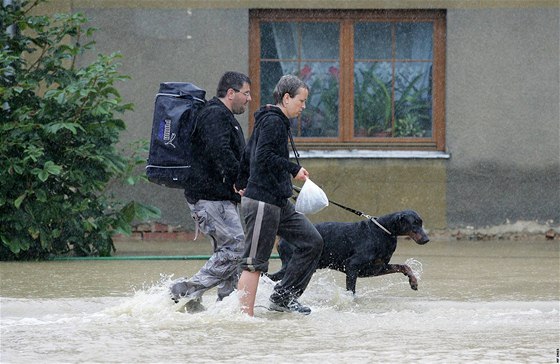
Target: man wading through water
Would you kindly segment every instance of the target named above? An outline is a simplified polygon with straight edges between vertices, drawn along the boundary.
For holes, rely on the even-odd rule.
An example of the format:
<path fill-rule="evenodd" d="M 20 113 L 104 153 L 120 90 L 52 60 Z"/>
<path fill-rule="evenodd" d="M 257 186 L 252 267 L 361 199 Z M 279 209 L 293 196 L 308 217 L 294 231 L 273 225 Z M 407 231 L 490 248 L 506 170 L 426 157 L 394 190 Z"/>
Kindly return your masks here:
<path fill-rule="evenodd" d="M 245 150 L 240 168 L 240 173 L 236 186 L 243 194 L 241 206 L 246 225 L 245 253 L 241 265 L 243 270 L 240 277 L 238 287 L 243 312 L 253 316 L 256 293 L 261 272 L 268 272 L 269 260 L 277 234 L 296 248 L 284 277 L 275 287 L 270 299 L 270 310 L 308 314 L 312 311 L 297 301 L 307 286 L 319 260 L 323 245 L 322 237 L 305 215 L 296 212 L 294 206 L 289 200 L 292 195 L 292 177 L 303 182 L 309 175 L 306 169 L 289 160 L 288 140 L 292 141 L 290 131 L 290 119 L 298 117 L 304 109 L 309 89 L 297 76 L 287 75 L 280 79 L 273 93 L 275 105 L 262 106 L 255 114 L 255 128 Z"/>
<path fill-rule="evenodd" d="M 244 112 L 250 99 L 250 77 L 238 72 L 226 72 L 220 79 L 216 94 L 197 115 L 193 141 L 194 159 L 197 163 L 195 180 L 185 191 L 185 195 L 191 215 L 198 229 L 213 241 L 213 254 L 200 270 L 190 278 L 177 280 L 171 285 L 171 296 L 175 302 L 184 297 L 189 299 L 186 306 L 188 311 L 196 311 L 204 309 L 200 303 L 202 294 L 209 289 L 217 286 L 218 301 L 227 296 L 236 288 L 239 276 L 239 263 L 244 250 L 244 233 L 239 214 L 238 205 L 242 196 L 234 189 L 234 183 L 239 171 L 239 165 L 245 146 L 245 140 L 241 126 L 234 116 Z"/>

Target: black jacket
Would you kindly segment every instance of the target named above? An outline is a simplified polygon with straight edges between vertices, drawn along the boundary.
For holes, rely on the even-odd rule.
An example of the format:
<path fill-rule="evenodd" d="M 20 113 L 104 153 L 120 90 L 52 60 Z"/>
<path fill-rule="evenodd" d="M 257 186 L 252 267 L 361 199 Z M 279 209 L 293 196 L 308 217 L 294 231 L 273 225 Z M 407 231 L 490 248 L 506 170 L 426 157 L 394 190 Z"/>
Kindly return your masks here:
<path fill-rule="evenodd" d="M 252 199 L 261 201 L 281 207 L 285 206 L 288 200 L 292 195 L 292 178 L 296 176 L 302 166 L 290 161 L 288 144 L 290 124 L 289 120 L 277 106 L 267 105 L 260 108 L 255 114 L 255 127 L 245 149 L 236 186 L 240 188 L 245 188 L 244 196 Z"/>
<path fill-rule="evenodd" d="M 193 137 L 193 152 L 194 160 L 193 167 L 196 171 L 193 181 L 185 190 L 185 196 L 190 203 L 200 199 L 218 201 L 223 200 L 240 201 L 240 195 L 235 192 L 233 186 L 239 172 L 239 165 L 245 146 L 245 140 L 241 126 L 232 113 L 216 96 L 215 97 L 208 101 L 204 108 L 198 112 L 196 119 L 196 126 Z"/>

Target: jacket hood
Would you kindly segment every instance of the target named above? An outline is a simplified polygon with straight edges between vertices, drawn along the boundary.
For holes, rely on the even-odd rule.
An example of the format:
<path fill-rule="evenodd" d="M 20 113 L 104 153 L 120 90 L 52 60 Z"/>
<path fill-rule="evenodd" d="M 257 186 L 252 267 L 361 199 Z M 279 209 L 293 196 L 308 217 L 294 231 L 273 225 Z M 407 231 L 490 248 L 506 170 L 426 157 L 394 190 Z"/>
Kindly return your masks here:
<path fill-rule="evenodd" d="M 226 106 L 218 97 L 214 96 L 214 97 L 206 102 L 206 106 L 217 105 L 218 105 L 231 112 Z M 233 113 L 232 114 L 233 116 Z"/>
<path fill-rule="evenodd" d="M 281 110 L 279 107 L 269 104 L 262 106 L 256 111 L 254 115 L 255 117 L 255 128 L 257 128 L 262 121 L 267 115 L 274 114 L 281 118 L 285 125 L 289 128 L 290 125 L 289 120 Z"/>

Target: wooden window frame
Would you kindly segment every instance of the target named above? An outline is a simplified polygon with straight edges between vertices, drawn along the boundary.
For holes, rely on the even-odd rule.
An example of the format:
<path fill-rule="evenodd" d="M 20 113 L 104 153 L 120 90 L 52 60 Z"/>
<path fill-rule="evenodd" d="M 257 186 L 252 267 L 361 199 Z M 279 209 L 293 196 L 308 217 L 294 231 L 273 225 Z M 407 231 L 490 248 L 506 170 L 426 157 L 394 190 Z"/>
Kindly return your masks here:
<path fill-rule="evenodd" d="M 445 10 L 297 10 L 252 9 L 249 14 L 249 75 L 253 81 L 252 88 L 253 100 L 250 105 L 250 116 L 260 107 L 261 58 L 260 23 L 277 21 L 296 22 L 305 22 L 314 21 L 318 22 L 335 21 L 340 23 L 339 56 L 340 71 L 339 108 L 339 137 L 321 138 L 314 137 L 296 138 L 298 148 L 303 150 L 318 149 L 329 150 L 352 149 L 381 150 L 408 150 L 445 151 L 445 78 L 446 16 Z M 354 119 L 354 102 L 353 81 L 354 60 L 353 23 L 370 20 L 423 22 L 429 21 L 434 23 L 433 42 L 432 103 L 432 136 L 423 138 L 365 138 L 353 137 Z M 249 130 L 253 130 L 254 118 L 249 117 Z"/>

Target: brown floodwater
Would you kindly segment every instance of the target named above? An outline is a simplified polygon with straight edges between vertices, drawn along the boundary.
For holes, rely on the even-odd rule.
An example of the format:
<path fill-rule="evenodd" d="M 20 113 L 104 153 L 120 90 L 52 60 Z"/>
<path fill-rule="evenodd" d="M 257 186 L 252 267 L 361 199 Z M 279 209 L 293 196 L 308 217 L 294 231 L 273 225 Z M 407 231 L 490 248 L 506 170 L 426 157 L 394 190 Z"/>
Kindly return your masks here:
<path fill-rule="evenodd" d="M 221 302 L 215 302 L 216 292 L 212 289 L 204 295 L 205 311 L 194 314 L 186 313 L 169 299 L 168 286 L 173 279 L 195 273 L 205 261 L 179 259 L 209 254 L 210 245 L 206 242 L 119 242 L 117 256 L 123 259 L 0 263 L 0 363 L 7 363 L 230 363 L 249 362 L 272 363 L 355 363 L 404 362 L 555 363 L 560 345 L 560 241 L 434 241 L 420 247 L 409 240 L 400 240 L 392 262 L 409 264 L 419 279 L 418 291 L 411 290 L 405 277 L 401 274 L 359 279 L 355 297 L 344 290 L 344 274 L 328 270 L 318 270 L 300 301 L 313 309 L 309 316 L 271 312 L 265 308 L 273 285 L 263 278 L 259 286 L 255 318 L 250 318 L 240 313 L 236 293 Z M 281 264 L 276 258 L 272 263 L 272 271 Z"/>

